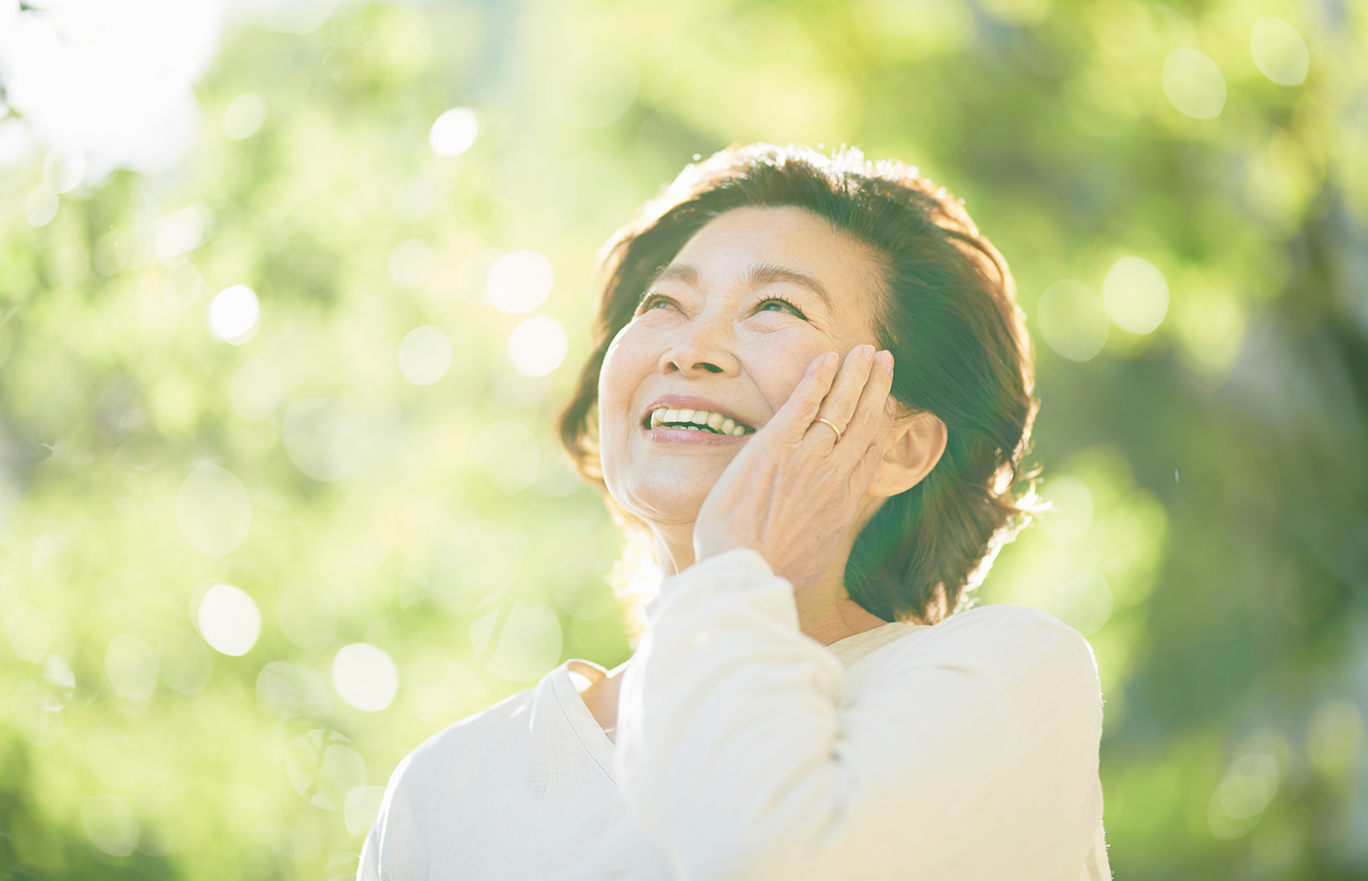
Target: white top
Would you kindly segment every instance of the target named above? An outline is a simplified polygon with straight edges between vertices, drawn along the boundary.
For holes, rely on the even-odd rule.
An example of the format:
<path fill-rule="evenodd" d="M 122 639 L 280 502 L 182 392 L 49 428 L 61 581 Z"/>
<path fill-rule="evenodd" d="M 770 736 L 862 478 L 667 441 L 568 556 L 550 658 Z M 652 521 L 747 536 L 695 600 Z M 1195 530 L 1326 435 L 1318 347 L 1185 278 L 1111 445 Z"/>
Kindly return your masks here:
<path fill-rule="evenodd" d="M 709 559 L 668 580 L 621 687 L 616 749 L 591 715 L 562 664 L 538 684 L 436 734 L 404 759 L 395 771 L 361 856 L 359 881 L 430 879 L 843 879 L 1094 881 L 1111 878 L 1102 833 L 1102 795 L 1097 773 L 1102 704 L 1091 647 L 1076 632 L 1044 612 L 1012 606 L 979 607 L 925 628 L 892 623 L 824 647 L 800 632 L 792 588 L 754 551 L 740 548 Z"/>

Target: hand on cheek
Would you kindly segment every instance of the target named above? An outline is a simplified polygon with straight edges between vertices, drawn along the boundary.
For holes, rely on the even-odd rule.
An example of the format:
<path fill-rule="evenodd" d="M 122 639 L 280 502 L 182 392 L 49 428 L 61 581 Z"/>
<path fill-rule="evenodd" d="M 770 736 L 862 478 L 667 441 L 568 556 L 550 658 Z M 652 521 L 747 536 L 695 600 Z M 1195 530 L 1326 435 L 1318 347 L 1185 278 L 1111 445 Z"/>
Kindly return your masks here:
<path fill-rule="evenodd" d="M 867 345 L 854 348 L 842 362 L 833 352 L 816 358 L 773 419 L 753 435 L 727 467 L 706 498 L 693 528 L 696 561 L 735 547 L 750 547 L 760 552 L 774 569 L 799 589 L 820 580 L 855 521 L 856 513 L 882 460 L 884 443 L 892 427 L 890 390 L 893 372 L 893 356 Z"/>

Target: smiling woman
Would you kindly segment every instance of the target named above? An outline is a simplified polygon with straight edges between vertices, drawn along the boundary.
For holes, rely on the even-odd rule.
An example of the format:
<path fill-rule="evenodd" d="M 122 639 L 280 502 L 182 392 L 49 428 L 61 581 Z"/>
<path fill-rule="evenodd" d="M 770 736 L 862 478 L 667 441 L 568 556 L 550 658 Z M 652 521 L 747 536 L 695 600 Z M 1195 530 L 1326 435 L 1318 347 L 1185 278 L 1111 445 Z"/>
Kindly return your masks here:
<path fill-rule="evenodd" d="M 631 534 L 649 540 L 664 578 L 633 658 L 614 671 L 570 660 L 527 691 L 437 734 L 398 766 L 363 854 L 359 877 L 785 878 L 1108 879 L 1097 769 L 1102 702 L 1091 650 L 1079 635 L 1046 614 L 1007 606 L 965 610 L 965 598 L 1028 510 L 1013 494 L 1034 411 L 1030 353 L 1006 264 L 950 196 L 902 164 L 759 145 L 732 149 L 690 168 L 605 249 L 594 348 L 561 421 L 561 437 L 572 458 Z"/>

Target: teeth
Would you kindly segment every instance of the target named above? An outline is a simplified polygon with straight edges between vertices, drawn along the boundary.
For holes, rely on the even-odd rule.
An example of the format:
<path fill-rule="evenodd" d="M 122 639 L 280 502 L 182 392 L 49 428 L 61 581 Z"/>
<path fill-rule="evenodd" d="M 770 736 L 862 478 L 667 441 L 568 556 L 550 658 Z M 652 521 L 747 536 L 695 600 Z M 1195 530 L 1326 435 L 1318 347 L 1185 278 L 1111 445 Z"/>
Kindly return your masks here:
<path fill-rule="evenodd" d="M 721 414 L 705 410 L 660 408 L 651 413 L 649 422 L 650 428 L 657 428 L 669 422 L 684 430 L 701 430 L 705 426 L 722 435 L 741 436 L 747 433 L 746 427 L 732 419 Z"/>

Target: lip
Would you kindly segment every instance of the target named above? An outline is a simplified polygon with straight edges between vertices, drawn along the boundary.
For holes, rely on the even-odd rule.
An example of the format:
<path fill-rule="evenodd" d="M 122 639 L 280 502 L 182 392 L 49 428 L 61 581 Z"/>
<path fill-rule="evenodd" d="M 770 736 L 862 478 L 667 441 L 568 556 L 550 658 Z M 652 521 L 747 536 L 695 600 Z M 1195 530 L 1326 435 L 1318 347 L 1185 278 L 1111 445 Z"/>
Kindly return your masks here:
<path fill-rule="evenodd" d="M 656 399 L 647 406 L 639 416 L 637 424 L 643 424 L 652 412 L 660 408 L 702 410 L 719 413 L 725 417 L 756 429 L 750 421 L 739 417 L 735 412 L 713 401 L 696 395 L 680 394 L 669 394 Z"/>

